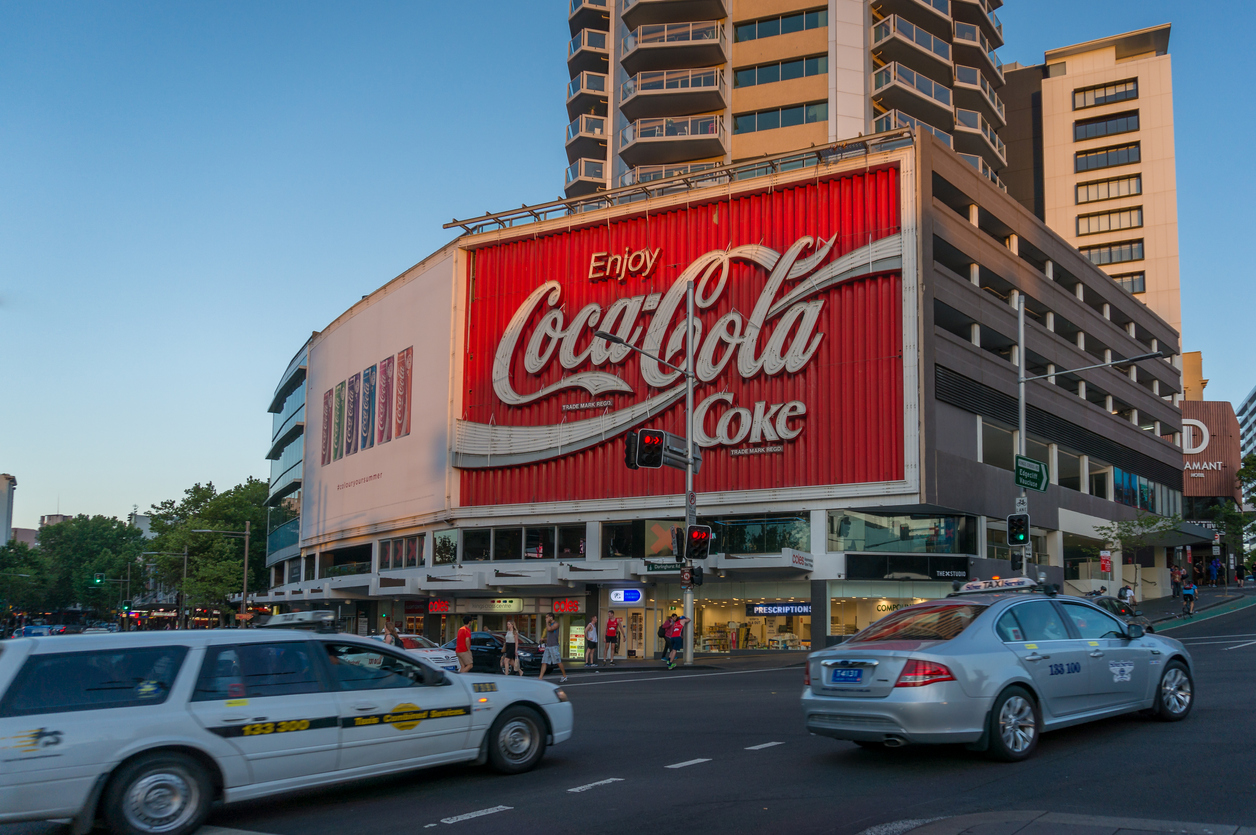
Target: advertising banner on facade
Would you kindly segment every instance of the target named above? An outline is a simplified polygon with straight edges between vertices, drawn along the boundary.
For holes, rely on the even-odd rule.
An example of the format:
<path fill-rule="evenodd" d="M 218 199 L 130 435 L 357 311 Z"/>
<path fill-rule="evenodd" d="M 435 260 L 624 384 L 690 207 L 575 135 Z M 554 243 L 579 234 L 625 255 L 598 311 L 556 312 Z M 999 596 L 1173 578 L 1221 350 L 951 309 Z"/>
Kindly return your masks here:
<path fill-rule="evenodd" d="M 905 479 L 903 256 L 899 171 L 887 166 L 629 215 L 597 225 L 477 247 L 468 256 L 463 404 L 456 426 L 454 465 L 460 468 L 463 506 L 675 494 L 683 490 L 683 474 L 672 469 L 628 471 L 622 464 L 625 431 L 653 427 L 684 436 L 684 377 L 636 351 L 593 337 L 601 329 L 677 366 L 685 362 L 685 288 L 695 281 L 695 440 L 704 455 L 698 491 L 716 492 L 895 482 Z"/>

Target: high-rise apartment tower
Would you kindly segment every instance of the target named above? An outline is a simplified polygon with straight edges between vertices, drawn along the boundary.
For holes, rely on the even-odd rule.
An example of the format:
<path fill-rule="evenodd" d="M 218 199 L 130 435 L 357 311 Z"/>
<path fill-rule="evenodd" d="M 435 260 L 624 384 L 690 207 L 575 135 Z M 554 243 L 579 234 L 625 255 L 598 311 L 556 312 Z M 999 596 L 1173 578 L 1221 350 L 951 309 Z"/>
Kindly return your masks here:
<path fill-rule="evenodd" d="M 1009 165 L 1003 173 L 1009 193 L 1180 332 L 1181 322 L 1172 79 L 1168 49 L 1170 28 L 1168 24 L 1047 51 L 1043 65 L 1025 67 L 1009 65 L 1003 94 L 1008 110 Z"/>
<path fill-rule="evenodd" d="M 896 128 L 914 125 L 933 133 L 996 183 L 1007 160 L 1001 133 L 1006 111 L 998 93 L 1005 81 L 996 49 L 1003 44 L 1003 28 L 994 11 L 1003 0 L 624 0 L 571 0 L 569 7 L 570 40 L 567 57 L 569 71 L 566 194 L 573 197 Z"/>

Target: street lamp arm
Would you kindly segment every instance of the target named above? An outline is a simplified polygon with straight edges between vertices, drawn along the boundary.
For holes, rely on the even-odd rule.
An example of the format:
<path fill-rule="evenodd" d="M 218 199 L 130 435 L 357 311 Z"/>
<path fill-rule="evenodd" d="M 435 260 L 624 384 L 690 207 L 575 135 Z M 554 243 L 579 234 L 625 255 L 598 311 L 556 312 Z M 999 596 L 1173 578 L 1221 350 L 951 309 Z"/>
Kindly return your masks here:
<path fill-rule="evenodd" d="M 189 532 L 196 533 L 212 533 L 226 536 L 245 537 L 246 533 L 239 532 L 225 531 L 210 529 L 194 529 Z"/>
<path fill-rule="evenodd" d="M 629 343 L 625 340 L 615 335 L 602 331 L 595 331 L 594 338 L 600 338 L 617 345 L 621 345 L 650 358 L 678 372 L 687 377 L 693 376 L 684 369 L 664 360 Z"/>
<path fill-rule="evenodd" d="M 1133 363 L 1151 359 L 1161 358 L 1166 355 L 1161 351 L 1113 361 L 1070 369 L 1060 370 L 1051 373 L 1021 378 L 1026 382 L 1033 381 L 1076 372 L 1120 365 L 1128 365 Z"/>

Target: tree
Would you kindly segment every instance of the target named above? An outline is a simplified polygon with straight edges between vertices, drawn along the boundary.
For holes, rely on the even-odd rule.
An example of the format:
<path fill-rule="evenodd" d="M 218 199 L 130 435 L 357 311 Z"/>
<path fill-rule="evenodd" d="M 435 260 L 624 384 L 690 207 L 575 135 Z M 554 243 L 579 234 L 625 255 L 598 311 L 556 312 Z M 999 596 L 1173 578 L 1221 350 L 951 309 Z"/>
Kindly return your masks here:
<path fill-rule="evenodd" d="M 133 589 L 139 589 L 142 578 L 138 563 L 140 551 L 145 550 L 142 531 L 114 517 L 78 515 L 63 522 L 41 528 L 39 532 L 39 550 L 48 582 L 42 608 L 48 610 L 71 607 L 77 604 L 101 612 L 112 610 L 125 592 L 117 583 L 95 583 L 94 575 L 100 573 L 112 580 L 126 580 L 130 568 Z"/>
<path fill-rule="evenodd" d="M 7 621 L 15 612 L 43 611 L 49 580 L 45 564 L 39 551 L 14 540 L 0 548 L 0 623 Z"/>
<path fill-rule="evenodd" d="M 1136 517 L 1132 520 L 1118 520 L 1106 525 L 1095 526 L 1095 531 L 1112 550 L 1119 551 L 1123 557 L 1133 559 L 1137 552 L 1152 545 L 1155 541 L 1175 532 L 1183 522 L 1179 515 L 1163 516 L 1136 509 Z"/>

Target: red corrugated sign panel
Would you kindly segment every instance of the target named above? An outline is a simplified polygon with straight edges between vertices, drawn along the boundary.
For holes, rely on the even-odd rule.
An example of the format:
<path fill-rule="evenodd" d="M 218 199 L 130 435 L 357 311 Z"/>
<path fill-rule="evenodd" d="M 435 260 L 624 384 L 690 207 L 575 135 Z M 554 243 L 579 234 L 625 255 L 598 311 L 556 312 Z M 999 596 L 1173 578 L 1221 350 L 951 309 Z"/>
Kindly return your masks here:
<path fill-rule="evenodd" d="M 894 481 L 904 478 L 901 239 L 898 170 L 888 167 L 674 208 L 654 214 L 635 213 L 604 224 L 478 248 L 468 260 L 464 409 L 458 421 L 454 464 L 461 469 L 461 505 L 472 506 L 682 493 L 684 472 L 671 469 L 630 471 L 623 465 L 624 431 L 656 427 L 684 436 L 683 379 L 665 367 L 593 337 L 594 330 L 608 330 L 676 365 L 684 365 L 684 282 L 692 277 L 698 288 L 696 339 L 699 381 L 695 394 L 704 462 L 695 486 L 701 492 Z"/>

